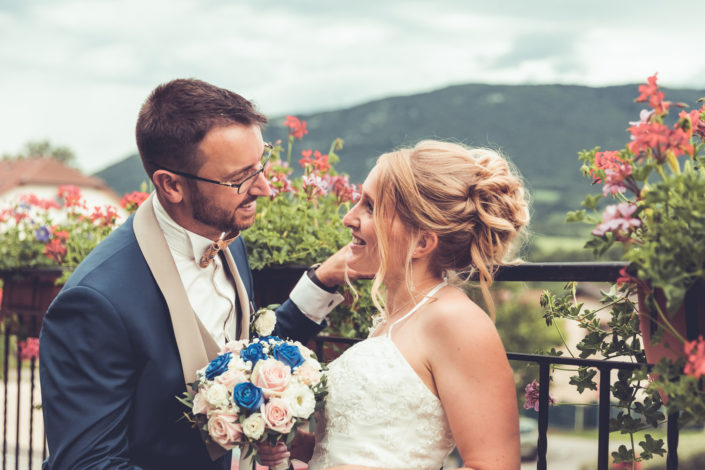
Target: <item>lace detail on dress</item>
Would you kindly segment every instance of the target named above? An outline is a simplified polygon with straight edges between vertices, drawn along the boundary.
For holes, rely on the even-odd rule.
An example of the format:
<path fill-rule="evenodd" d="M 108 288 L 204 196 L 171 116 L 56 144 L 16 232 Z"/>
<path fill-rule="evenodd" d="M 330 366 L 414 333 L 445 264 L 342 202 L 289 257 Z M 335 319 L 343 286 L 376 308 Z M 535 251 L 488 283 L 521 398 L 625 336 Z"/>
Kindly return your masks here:
<path fill-rule="evenodd" d="M 447 418 L 439 400 L 422 381 L 389 337 L 382 335 L 355 344 L 330 364 L 328 375 L 328 393 L 325 406 L 316 416 L 316 447 L 308 469 L 315 470 L 335 465 L 354 464 L 383 467 L 438 470 L 454 445 Z"/>

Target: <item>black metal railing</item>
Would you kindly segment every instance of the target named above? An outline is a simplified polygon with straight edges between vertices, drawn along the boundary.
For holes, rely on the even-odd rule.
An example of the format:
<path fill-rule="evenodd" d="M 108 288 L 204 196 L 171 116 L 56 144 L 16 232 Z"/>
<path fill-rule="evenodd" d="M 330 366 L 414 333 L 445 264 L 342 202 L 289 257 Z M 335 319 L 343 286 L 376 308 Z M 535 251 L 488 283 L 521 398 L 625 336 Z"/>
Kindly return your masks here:
<path fill-rule="evenodd" d="M 43 421 L 35 423 L 31 410 L 27 424 L 20 422 L 23 380 L 23 375 L 29 375 L 29 397 L 24 397 L 33 408 L 35 397 L 36 365 L 34 360 L 30 361 L 28 374 L 23 374 L 22 360 L 17 349 L 12 350 L 16 326 L 9 323 L 14 312 L 2 311 L 4 331 L 3 388 L 2 469 L 5 470 L 8 462 L 8 410 L 15 409 L 17 413 L 15 431 L 14 468 L 19 469 L 23 457 L 20 452 L 20 431 L 27 428 L 29 435 L 27 455 L 28 464 L 21 467 L 31 469 L 34 461 L 37 469 L 41 467 L 40 463 L 47 455 L 46 441 L 43 437 L 39 446 L 34 443 L 33 434 L 37 426 L 43 435 Z M 514 266 L 501 267 L 494 278 L 498 281 L 550 282 L 580 281 L 585 282 L 610 282 L 616 280 L 625 264 L 620 262 L 591 262 L 587 263 L 527 263 Z M 600 371 L 600 383 L 609 383 L 612 369 L 629 370 L 637 368 L 640 364 L 512 353 L 508 353 L 508 359 L 537 363 L 539 367 L 539 428 L 537 469 L 544 470 L 548 467 L 546 462 L 549 395 L 549 371 L 553 364 L 593 367 Z M 610 387 L 600 387 L 598 421 L 598 470 L 607 470 L 609 463 L 609 441 Z M 676 416 L 669 416 L 667 429 L 668 449 L 667 470 L 678 470 L 677 448 L 679 435 Z M 348 346 L 359 341 L 355 339 L 326 336 L 319 336 L 314 339 L 315 349 L 319 357 L 325 357 L 325 346 Z M 11 355 L 16 355 L 16 369 L 17 403 L 8 403 L 8 389 L 15 385 L 8 382 L 11 368 L 9 359 Z M 697 306 L 690 292 L 686 297 L 686 321 L 690 324 L 697 323 Z M 44 311 L 26 311 L 22 314 L 28 316 L 32 325 L 40 325 Z M 689 328 L 688 339 L 694 339 Z M 41 446 L 41 456 L 37 450 Z"/>
<path fill-rule="evenodd" d="M 48 456 L 41 412 L 37 407 L 40 398 L 37 389 L 38 371 L 36 359 L 23 359 L 17 346 L 20 336 L 16 335 L 17 318 L 5 317 L 2 323 L 4 338 L 2 342 L 2 393 L 2 470 L 9 468 L 26 469 L 41 468 L 42 461 Z"/>

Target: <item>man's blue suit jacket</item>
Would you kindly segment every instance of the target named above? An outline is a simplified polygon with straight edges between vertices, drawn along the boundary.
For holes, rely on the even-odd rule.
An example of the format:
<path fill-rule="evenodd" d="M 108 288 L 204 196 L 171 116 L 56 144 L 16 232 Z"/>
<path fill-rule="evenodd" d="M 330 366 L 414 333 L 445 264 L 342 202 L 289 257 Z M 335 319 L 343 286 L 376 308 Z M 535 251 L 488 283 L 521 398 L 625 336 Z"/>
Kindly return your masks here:
<path fill-rule="evenodd" d="M 40 337 L 40 374 L 43 412 L 50 454 L 43 469 L 57 470 L 70 469 L 219 469 L 229 465 L 229 456 L 211 462 L 199 433 L 183 416 L 184 406 L 175 399 L 187 389 L 167 304 L 138 246 L 131 217 L 90 253 L 73 274 L 46 313 Z M 306 341 L 322 328 L 305 317 L 290 299 L 279 308 L 276 335 Z M 249 295 L 253 299 L 252 275 L 243 241 L 239 238 L 229 246 Z"/>

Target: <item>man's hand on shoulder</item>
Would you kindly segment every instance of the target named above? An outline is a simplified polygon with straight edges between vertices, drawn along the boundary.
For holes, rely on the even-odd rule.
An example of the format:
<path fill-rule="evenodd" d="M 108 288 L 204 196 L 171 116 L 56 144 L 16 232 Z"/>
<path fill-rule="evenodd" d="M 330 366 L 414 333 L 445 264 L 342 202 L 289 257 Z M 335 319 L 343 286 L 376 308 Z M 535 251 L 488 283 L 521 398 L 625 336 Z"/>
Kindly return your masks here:
<path fill-rule="evenodd" d="M 375 273 L 362 273 L 347 267 L 347 259 L 350 251 L 349 244 L 339 250 L 318 266 L 315 271 L 316 277 L 326 286 L 332 288 L 341 285 L 345 283 L 345 278 L 346 268 L 348 278 L 352 281 L 359 279 L 369 279 L 373 278 Z"/>

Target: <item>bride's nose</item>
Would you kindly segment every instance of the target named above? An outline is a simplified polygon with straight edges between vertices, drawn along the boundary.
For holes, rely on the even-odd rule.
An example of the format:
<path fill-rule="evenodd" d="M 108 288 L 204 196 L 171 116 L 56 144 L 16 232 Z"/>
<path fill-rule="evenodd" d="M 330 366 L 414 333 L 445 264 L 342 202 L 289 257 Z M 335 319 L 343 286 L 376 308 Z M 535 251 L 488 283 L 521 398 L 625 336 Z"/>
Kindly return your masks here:
<path fill-rule="evenodd" d="M 345 227 L 353 229 L 357 228 L 359 225 L 359 221 L 355 214 L 356 208 L 359 206 L 356 204 L 347 212 L 342 221 Z"/>

